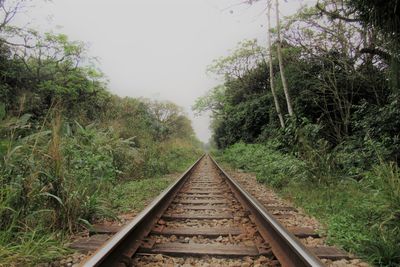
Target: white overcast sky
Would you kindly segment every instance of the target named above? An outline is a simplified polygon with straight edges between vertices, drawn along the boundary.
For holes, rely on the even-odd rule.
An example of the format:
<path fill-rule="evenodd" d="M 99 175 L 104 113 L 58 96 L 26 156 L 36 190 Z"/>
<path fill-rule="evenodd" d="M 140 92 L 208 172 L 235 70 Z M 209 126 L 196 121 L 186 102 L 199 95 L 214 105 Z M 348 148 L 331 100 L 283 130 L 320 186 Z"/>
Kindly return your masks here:
<path fill-rule="evenodd" d="M 109 91 L 121 96 L 143 97 L 160 100 L 169 100 L 183 107 L 191 119 L 196 133 L 200 140 L 207 142 L 211 134 L 209 128 L 209 119 L 206 115 L 201 117 L 194 117 L 191 108 L 196 98 L 203 95 L 220 81 L 205 74 L 205 70 L 212 60 L 228 54 L 230 49 L 234 48 L 240 40 L 257 38 L 262 45 L 266 41 L 265 16 L 265 1 L 250 6 L 241 4 L 241 0 L 106 0 L 54 0 L 50 2 L 37 1 L 36 7 L 28 10 L 25 14 L 20 14 L 15 22 L 19 24 L 29 22 L 31 27 L 39 28 L 43 31 L 49 31 L 65 33 L 73 40 L 79 40 L 89 44 L 89 56 L 98 57 L 100 61 L 99 66 L 109 80 Z M 292 15 L 303 4 L 313 5 L 316 0 L 290 0 L 281 2 L 281 15 Z"/>

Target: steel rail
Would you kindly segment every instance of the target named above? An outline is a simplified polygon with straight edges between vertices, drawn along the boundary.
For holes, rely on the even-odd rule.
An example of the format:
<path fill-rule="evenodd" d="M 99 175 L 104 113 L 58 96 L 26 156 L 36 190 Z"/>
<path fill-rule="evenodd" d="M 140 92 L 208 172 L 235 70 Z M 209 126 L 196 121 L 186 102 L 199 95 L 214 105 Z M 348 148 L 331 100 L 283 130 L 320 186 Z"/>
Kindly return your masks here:
<path fill-rule="evenodd" d="M 115 266 L 124 261 L 129 267 L 131 259 L 139 247 L 143 238 L 148 235 L 152 228 L 171 203 L 174 197 L 179 191 L 198 164 L 205 155 L 203 155 L 190 167 L 180 177 L 180 178 L 165 190 L 149 205 L 129 223 L 116 234 L 112 237 L 101 247 L 85 262 L 81 266 L 85 267 L 100 266 Z"/>
<path fill-rule="evenodd" d="M 141 240 L 149 234 L 153 226 L 161 217 L 185 183 L 198 164 L 204 156 L 203 155 L 175 182 L 164 191 L 144 210 L 121 230 L 111 238 L 100 248 L 94 254 L 94 255 L 81 265 L 85 267 L 100 266 L 115 266 L 121 263 L 131 266 L 131 259 L 141 244 Z M 226 179 L 229 186 L 237 198 L 252 214 L 260 234 L 271 246 L 273 252 L 283 267 L 300 267 L 304 266 L 321 267 L 325 265 L 311 252 L 292 234 L 285 229 L 285 227 L 272 217 L 266 209 L 221 168 L 210 155 L 212 161 Z"/>
<path fill-rule="evenodd" d="M 270 215 L 263 205 L 253 197 L 245 190 L 231 177 L 222 169 L 214 159 L 210 156 L 211 160 L 218 168 L 223 176 L 225 176 L 232 190 L 241 203 L 247 207 L 255 218 L 255 222 L 259 229 L 258 229 L 263 238 L 268 241 L 271 245 L 272 250 L 274 254 L 278 259 L 282 266 L 299 267 L 305 266 L 320 267 L 325 265 L 310 251 L 291 233 L 280 223 Z"/>

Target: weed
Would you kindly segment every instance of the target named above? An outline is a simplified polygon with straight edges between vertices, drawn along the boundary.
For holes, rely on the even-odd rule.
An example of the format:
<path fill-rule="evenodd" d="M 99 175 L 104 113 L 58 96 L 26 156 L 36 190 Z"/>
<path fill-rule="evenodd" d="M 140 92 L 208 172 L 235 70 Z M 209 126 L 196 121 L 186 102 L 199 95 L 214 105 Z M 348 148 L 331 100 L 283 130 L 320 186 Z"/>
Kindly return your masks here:
<path fill-rule="evenodd" d="M 148 202 L 150 200 L 156 196 L 170 184 L 173 179 L 163 177 L 161 178 L 143 179 L 129 182 L 122 184 L 116 186 L 110 193 L 110 198 L 112 203 L 112 207 L 119 212 L 128 212 L 135 211 L 137 212 L 143 209 Z"/>
<path fill-rule="evenodd" d="M 251 144 L 247 145 L 243 143 L 237 143 L 224 151 L 222 159 L 230 163 L 235 167 L 241 169 L 248 170 L 255 172 L 259 181 L 273 185 L 274 187 L 281 188 L 287 185 L 292 180 L 304 180 L 307 176 L 307 172 L 306 165 L 301 161 L 292 156 L 283 154 L 272 149 L 270 146 L 258 144 Z"/>
<path fill-rule="evenodd" d="M 60 257 L 60 255 L 64 255 L 70 252 L 68 249 L 64 248 L 62 236 L 56 233 L 49 234 L 38 230 L 33 230 L 25 232 L 17 234 L 13 234 L 13 238 L 10 239 L 7 232 L 0 231 L 0 266 L 34 266 L 42 262 L 49 262 Z"/>
<path fill-rule="evenodd" d="M 372 166 L 370 171 L 364 172 L 362 180 L 355 180 L 345 176 L 335 168 L 335 159 L 333 155 L 323 151 L 318 155 L 310 149 L 306 156 L 308 160 L 304 162 L 288 155 L 283 154 L 270 145 L 253 145 L 238 143 L 224 151 L 219 157 L 234 167 L 256 172 L 258 180 L 276 188 L 285 197 L 289 198 L 323 223 L 327 225 L 327 241 L 342 247 L 366 259 L 377 266 L 398 266 L 400 262 L 400 204 L 400 171 L 395 163 L 381 162 Z"/>

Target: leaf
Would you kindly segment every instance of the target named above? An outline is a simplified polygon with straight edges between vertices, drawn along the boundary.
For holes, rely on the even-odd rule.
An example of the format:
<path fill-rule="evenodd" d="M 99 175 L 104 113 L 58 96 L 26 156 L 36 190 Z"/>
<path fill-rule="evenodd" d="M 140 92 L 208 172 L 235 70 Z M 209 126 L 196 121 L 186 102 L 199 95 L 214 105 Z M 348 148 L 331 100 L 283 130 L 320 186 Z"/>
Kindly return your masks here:
<path fill-rule="evenodd" d="M 42 210 L 34 211 L 33 211 L 31 215 L 33 215 L 33 216 L 41 213 L 54 212 L 54 210 L 50 209 L 40 209 Z"/>
<path fill-rule="evenodd" d="M 46 130 L 48 131 L 43 131 L 32 134 L 21 139 L 21 140 L 26 142 L 36 138 L 39 138 L 44 136 L 49 135 L 51 134 L 51 130 Z"/>
<path fill-rule="evenodd" d="M 14 209 L 10 207 L 6 206 L 1 208 L 0 207 L 0 211 L 7 210 L 11 211 L 11 212 L 15 213 L 18 212 Z"/>
<path fill-rule="evenodd" d="M 46 192 L 39 194 L 40 195 L 46 196 L 54 199 L 57 200 L 57 201 L 61 206 L 65 206 L 64 205 L 62 201 L 61 198 L 60 198 L 57 196 L 53 194 Z"/>
<path fill-rule="evenodd" d="M 20 145 L 15 147 L 7 154 L 7 157 L 11 157 L 14 153 L 17 153 L 15 152 L 24 146 Z"/>
<path fill-rule="evenodd" d="M 32 116 L 32 114 L 31 114 L 28 113 L 24 114 L 20 117 L 18 121 L 18 125 L 23 126 L 27 124 L 29 120 Z"/>
<path fill-rule="evenodd" d="M 78 218 L 78 221 L 85 225 L 86 226 L 90 229 L 93 229 L 93 225 L 87 220 L 82 218 Z"/>
<path fill-rule="evenodd" d="M 84 127 L 80 124 L 79 125 L 78 121 L 75 120 L 75 124 L 77 125 L 81 132 L 84 132 L 85 131 Z"/>

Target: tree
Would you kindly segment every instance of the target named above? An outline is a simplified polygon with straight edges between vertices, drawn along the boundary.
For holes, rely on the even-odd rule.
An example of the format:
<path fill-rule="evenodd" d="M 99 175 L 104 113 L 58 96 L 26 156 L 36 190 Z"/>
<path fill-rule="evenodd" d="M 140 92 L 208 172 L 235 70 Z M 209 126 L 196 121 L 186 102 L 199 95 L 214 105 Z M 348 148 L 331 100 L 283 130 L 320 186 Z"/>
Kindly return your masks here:
<path fill-rule="evenodd" d="M 271 9 L 271 2 L 268 2 L 268 10 L 267 14 L 268 24 L 267 30 L 268 28 L 268 43 L 269 63 L 270 84 L 272 94 L 273 96 L 275 107 L 281 126 L 283 129 L 285 126 L 283 116 L 281 112 L 279 101 L 275 91 L 274 78 L 273 66 L 272 59 L 272 54 L 271 35 L 270 31 L 271 25 L 270 19 L 271 15 L 270 13 Z"/>
<path fill-rule="evenodd" d="M 388 38 L 393 39 L 399 42 L 400 34 L 400 5 L 399 0 L 388 0 L 384 1 L 376 0 L 347 0 L 346 3 L 349 6 L 354 8 L 353 11 L 357 16 L 357 20 L 358 19 L 369 25 L 378 27 L 380 30 L 386 34 Z"/>
<path fill-rule="evenodd" d="M 12 115 L 20 110 L 20 98 L 25 99 L 25 112 L 33 114 L 35 120 L 46 114 L 48 109 L 57 101 L 70 116 L 77 115 L 83 111 L 87 112 L 86 116 L 96 118 L 96 114 L 109 96 L 105 88 L 105 82 L 101 72 L 91 65 L 81 66 L 81 62 L 90 63 L 85 56 L 85 46 L 80 42 L 69 41 L 67 35 L 46 33 L 42 35 L 34 31 L 17 31 L 18 36 L 22 38 L 25 42 L 23 46 L 18 46 L 7 44 L 2 44 L 3 48 L 0 53 L 5 60 L 0 65 L 0 94 L 5 100 L 7 111 Z"/>
<path fill-rule="evenodd" d="M 165 140 L 176 137 L 182 138 L 191 137 L 194 133 L 192 128 L 191 123 L 184 113 L 182 108 L 171 102 L 165 101 L 167 102 L 150 101 L 148 104 L 151 113 L 154 117 L 157 123 L 157 137 L 161 140 Z"/>
<path fill-rule="evenodd" d="M 349 0 L 345 1 L 341 1 L 341 7 L 334 10 L 327 10 L 325 0 L 322 4 L 318 2 L 316 6 L 320 11 L 332 19 L 347 22 L 353 22 L 362 23 L 365 27 L 374 33 L 369 35 L 369 41 L 360 51 L 360 53 L 369 54 L 370 57 L 377 56 L 388 63 L 391 67 L 390 74 L 391 87 L 393 92 L 399 93 L 400 87 L 400 11 L 400 5 L 399 0 L 389 0 L 385 1 L 375 0 Z"/>
<path fill-rule="evenodd" d="M 196 112 L 198 114 L 200 114 L 207 111 L 211 111 L 212 115 L 215 116 L 221 115 L 221 112 L 224 108 L 225 97 L 225 93 L 226 87 L 223 85 L 218 85 L 211 90 L 207 92 L 204 96 L 197 98 L 194 105 L 192 106 L 192 110 Z"/>
<path fill-rule="evenodd" d="M 348 15 L 349 9 L 338 0 L 325 0 L 323 6 L 326 12 L 322 12 L 316 7 L 302 9 L 297 14 L 287 18 L 280 26 L 281 38 L 285 40 L 284 45 L 285 72 L 289 91 L 296 108 L 295 113 L 299 120 L 318 126 L 318 138 L 323 138 L 333 146 L 342 143 L 352 135 L 368 112 L 363 109 L 364 115 L 355 114 L 366 104 L 374 110 L 373 106 L 383 107 L 390 99 L 386 74 L 388 69 L 387 63 L 378 56 L 372 56 L 361 51 L 366 46 L 373 42 L 377 45 L 384 47 L 384 42 L 374 39 L 380 37 L 373 30 L 365 27 Z M 194 108 L 200 111 L 211 110 L 213 118 L 213 131 L 215 140 L 219 147 L 224 147 L 240 140 L 250 142 L 280 134 L 273 131 L 281 120 L 275 119 L 276 103 L 283 100 L 285 90 L 276 81 L 278 73 L 273 74 L 278 67 L 278 59 L 272 59 L 273 53 L 269 54 L 269 62 L 259 60 L 257 66 L 253 60 L 248 68 L 244 64 L 251 54 L 234 51 L 227 59 L 223 58 L 217 68 L 224 77 L 224 84 L 220 86 L 223 90 L 214 90 L 198 100 Z M 304 125 L 290 120 L 290 125 L 286 122 L 285 129 L 291 128 L 295 132 Z M 338 16 L 346 16 L 352 21 L 345 21 L 332 18 L 329 13 L 334 13 Z M 247 55 L 244 57 L 236 57 L 232 55 Z M 247 48 L 246 52 L 255 51 Z M 254 60 L 260 56 L 250 57 Z M 264 53 L 264 49 L 256 50 Z"/>
<path fill-rule="evenodd" d="M 247 73 L 257 66 L 259 63 L 264 61 L 265 49 L 259 46 L 256 39 L 250 40 L 245 40 L 239 43 L 234 51 L 230 55 L 225 57 L 221 57 L 213 61 L 211 65 L 207 67 L 207 72 L 215 74 L 221 76 L 225 78 L 240 79 Z"/>
<path fill-rule="evenodd" d="M 282 49 L 281 29 L 280 25 L 279 12 L 279 1 L 275 0 L 276 17 L 277 29 L 277 51 L 281 78 L 284 92 L 287 104 L 287 106 L 288 112 L 290 116 L 293 116 L 294 114 L 292 106 L 292 103 L 289 91 L 283 64 L 282 53 L 281 49 Z"/>
<path fill-rule="evenodd" d="M 352 118 L 355 106 L 364 100 L 371 104 L 385 104 L 388 95 L 387 84 L 383 75 L 387 67 L 387 63 L 376 56 L 372 57 L 360 51 L 372 41 L 377 45 L 383 44 L 375 39 L 377 34 L 372 30 L 364 27 L 352 16 L 348 14 L 348 9 L 341 1 L 333 0 L 325 0 L 320 7 L 304 8 L 288 19 L 283 26 L 282 33 L 289 46 L 299 50 L 298 54 L 292 59 L 288 58 L 290 63 L 287 70 L 290 74 L 289 83 L 293 87 L 301 88 L 301 90 L 294 90 L 294 97 L 299 114 L 305 114 L 313 122 L 325 125 L 328 140 L 332 143 L 342 142 L 352 131 Z M 334 18 L 329 14 L 335 14 L 335 17 L 346 17 L 349 21 Z M 320 8 L 324 8 L 324 12 L 320 12 Z"/>
<path fill-rule="evenodd" d="M 277 52 L 279 65 L 280 73 L 281 80 L 284 92 L 287 105 L 288 112 L 290 116 L 294 115 L 291 98 L 286 77 L 284 70 L 284 66 L 282 54 L 282 44 L 281 31 L 279 13 L 279 4 L 278 0 L 275 0 L 276 21 L 277 25 Z M 268 13 L 268 19 L 270 16 L 271 0 L 268 0 L 268 9 L 267 7 Z M 243 2 L 251 5 L 254 2 L 261 1 L 259 0 L 247 0 Z M 268 23 L 268 28 L 270 28 L 270 23 Z M 278 115 L 278 117 L 280 113 L 277 109 Z M 268 48 L 271 48 L 270 44 Z M 271 49 L 269 52 L 271 53 Z M 280 117 L 280 121 L 282 121 Z"/>

